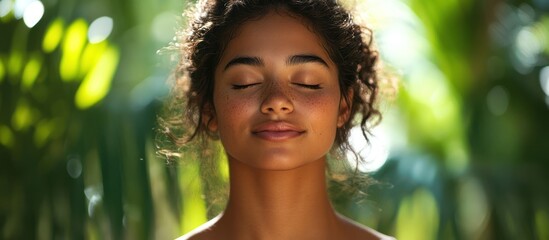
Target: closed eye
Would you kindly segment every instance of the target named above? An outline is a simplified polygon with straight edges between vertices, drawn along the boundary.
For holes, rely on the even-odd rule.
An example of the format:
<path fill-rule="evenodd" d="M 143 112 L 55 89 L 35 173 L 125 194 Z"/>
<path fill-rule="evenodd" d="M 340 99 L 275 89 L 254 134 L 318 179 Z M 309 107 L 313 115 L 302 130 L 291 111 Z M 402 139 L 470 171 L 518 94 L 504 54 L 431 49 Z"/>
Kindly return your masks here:
<path fill-rule="evenodd" d="M 255 85 L 257 85 L 260 83 L 254 83 L 250 84 L 232 84 L 232 89 L 240 90 L 241 89 L 245 89 L 251 87 Z"/>
<path fill-rule="evenodd" d="M 311 89 L 321 89 L 323 88 L 319 85 L 321 84 L 308 84 L 298 83 L 294 83 L 295 85 L 306 88 Z"/>

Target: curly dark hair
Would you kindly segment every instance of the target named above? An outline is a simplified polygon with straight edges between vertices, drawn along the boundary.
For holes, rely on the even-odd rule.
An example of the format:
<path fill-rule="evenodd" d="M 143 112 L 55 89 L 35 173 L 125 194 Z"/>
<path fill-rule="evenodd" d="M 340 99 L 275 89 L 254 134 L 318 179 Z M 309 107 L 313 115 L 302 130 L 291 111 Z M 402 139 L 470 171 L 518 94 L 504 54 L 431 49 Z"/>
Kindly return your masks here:
<path fill-rule="evenodd" d="M 175 46 L 179 52 L 179 63 L 176 70 L 171 102 L 165 112 L 171 116 L 168 121 L 160 117 L 161 135 L 167 136 L 177 146 L 190 149 L 191 142 L 207 143 L 200 147 L 198 156 L 202 160 L 206 160 L 214 151 L 207 149 L 216 146 L 211 144 L 210 139 L 216 139 L 216 134 L 209 132 L 207 119 L 203 119 L 205 111 L 210 111 L 207 106 L 213 106 L 214 72 L 226 47 L 240 26 L 247 21 L 261 18 L 272 10 L 298 18 L 323 40 L 323 45 L 332 61 L 336 64 L 338 71 L 338 78 L 341 95 L 351 108 L 349 119 L 343 126 L 337 129 L 332 152 L 338 159 L 349 151 L 353 152 L 357 161 L 361 160 L 352 148 L 348 140 L 350 129 L 358 123 L 367 141 L 370 123 L 377 123 L 382 117 L 377 107 L 377 99 L 380 89 L 376 67 L 379 56 L 372 46 L 372 35 L 370 30 L 357 24 L 350 13 L 335 0 L 203 0 L 198 3 L 190 19 L 189 28 L 180 33 Z M 337 183 L 348 182 L 348 175 L 329 167 L 330 179 Z M 182 149 L 159 151 L 168 161 L 178 157 Z M 352 178 L 352 184 L 339 184 L 340 188 L 350 187 L 355 192 L 358 185 L 364 185 L 360 178 Z M 215 179 L 215 170 L 206 168 L 211 174 L 205 174 Z M 350 169 L 338 162 L 334 168 Z M 357 177 L 357 168 L 351 168 Z M 207 161 L 201 161 L 201 166 Z M 361 179 L 370 182 L 365 177 Z"/>
<path fill-rule="evenodd" d="M 196 18 L 192 23 L 180 50 L 182 57 L 176 74 L 179 87 L 176 91 L 185 92 L 186 104 L 186 118 L 195 127 L 187 142 L 198 136 L 212 136 L 208 131 L 207 124 L 203 124 L 203 113 L 207 105 L 213 105 L 214 73 L 216 67 L 225 48 L 234 35 L 239 26 L 246 21 L 259 18 L 265 15 L 270 11 L 283 11 L 291 15 L 304 19 L 311 29 L 323 39 L 326 50 L 339 71 L 339 84 L 341 93 L 345 100 L 352 106 L 349 121 L 337 130 L 334 146 L 341 150 L 351 150 L 348 140 L 349 131 L 353 125 L 353 120 L 358 112 L 361 118 L 360 123 L 364 137 L 368 140 L 368 128 L 367 123 L 372 119 L 382 116 L 376 107 L 376 100 L 379 92 L 378 81 L 375 67 L 378 57 L 377 52 L 372 49 L 372 41 L 371 32 L 355 23 L 350 13 L 334 0 L 240 0 L 218 1 L 207 0 L 200 3 L 195 14 Z M 352 96 L 348 96 L 349 90 L 353 92 Z"/>

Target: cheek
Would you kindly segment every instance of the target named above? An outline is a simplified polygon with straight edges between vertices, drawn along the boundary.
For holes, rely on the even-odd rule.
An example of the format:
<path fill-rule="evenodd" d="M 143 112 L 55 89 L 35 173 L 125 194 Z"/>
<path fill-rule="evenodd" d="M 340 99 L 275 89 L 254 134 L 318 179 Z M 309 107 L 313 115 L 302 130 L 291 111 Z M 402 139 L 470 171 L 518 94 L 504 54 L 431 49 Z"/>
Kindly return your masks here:
<path fill-rule="evenodd" d="M 307 105 L 305 108 L 306 111 L 311 112 L 308 114 L 319 115 L 321 121 L 328 123 L 336 120 L 338 116 L 339 104 L 339 97 L 335 94 L 320 94 L 317 96 L 311 96 L 304 101 Z"/>
<path fill-rule="evenodd" d="M 226 94 L 217 94 L 216 99 L 215 97 L 214 102 L 216 109 L 217 120 L 220 127 L 231 127 L 237 125 L 244 120 L 246 116 L 250 115 L 253 110 L 251 105 L 253 101 L 247 100 L 241 96 L 232 95 Z"/>
<path fill-rule="evenodd" d="M 337 124 L 339 108 L 339 96 L 332 94 L 324 94 L 316 96 L 311 96 L 303 100 L 304 106 L 301 107 L 303 110 L 302 114 L 308 119 L 308 123 L 315 134 L 319 137 L 335 138 L 335 134 L 337 129 Z"/>

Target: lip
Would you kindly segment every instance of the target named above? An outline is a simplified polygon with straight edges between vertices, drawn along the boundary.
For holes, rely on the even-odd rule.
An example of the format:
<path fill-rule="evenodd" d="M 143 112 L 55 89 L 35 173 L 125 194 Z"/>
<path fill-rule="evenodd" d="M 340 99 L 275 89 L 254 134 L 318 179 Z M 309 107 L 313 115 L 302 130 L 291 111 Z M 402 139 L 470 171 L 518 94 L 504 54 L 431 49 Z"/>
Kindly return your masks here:
<path fill-rule="evenodd" d="M 282 141 L 301 136 L 306 131 L 290 123 L 282 121 L 270 121 L 258 125 L 252 130 L 252 134 L 260 138 L 271 141 Z"/>

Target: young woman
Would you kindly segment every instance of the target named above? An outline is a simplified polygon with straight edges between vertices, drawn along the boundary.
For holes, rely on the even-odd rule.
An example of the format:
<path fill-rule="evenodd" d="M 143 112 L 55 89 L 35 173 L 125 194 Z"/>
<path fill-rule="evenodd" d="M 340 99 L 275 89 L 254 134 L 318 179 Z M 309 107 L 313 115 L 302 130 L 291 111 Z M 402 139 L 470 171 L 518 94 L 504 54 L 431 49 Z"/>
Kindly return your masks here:
<path fill-rule="evenodd" d="M 227 205 L 224 213 L 179 239 L 393 239 L 358 224 L 336 213 L 332 207 L 326 189 L 327 154 L 341 155 L 350 148 L 347 138 L 354 119 L 359 118 L 362 129 L 366 131 L 366 122 L 380 115 L 374 105 L 378 91 L 378 83 L 374 69 L 377 57 L 363 28 L 354 23 L 350 14 L 335 0 L 295 0 L 291 1 L 257 0 L 229 0 L 225 1 L 203 1 L 198 4 L 196 15 L 182 48 L 183 54 L 176 91 L 184 91 L 187 122 L 194 123 L 194 131 L 189 140 L 220 140 L 227 156 L 230 176 L 230 191 Z"/>

